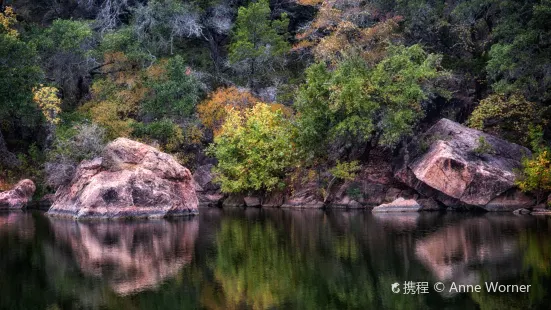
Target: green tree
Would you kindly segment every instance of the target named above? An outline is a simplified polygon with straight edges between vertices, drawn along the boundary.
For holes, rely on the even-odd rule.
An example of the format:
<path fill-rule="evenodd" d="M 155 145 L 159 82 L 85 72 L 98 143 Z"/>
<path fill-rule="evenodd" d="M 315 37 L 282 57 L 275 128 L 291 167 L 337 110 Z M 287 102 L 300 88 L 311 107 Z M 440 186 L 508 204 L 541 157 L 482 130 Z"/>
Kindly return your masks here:
<path fill-rule="evenodd" d="M 233 32 L 232 42 L 229 47 L 229 57 L 231 61 L 250 87 L 254 87 L 270 76 L 282 63 L 282 56 L 289 51 L 290 46 L 286 39 L 289 20 L 286 14 L 282 14 L 278 20 L 270 20 L 271 11 L 269 5 L 268 0 L 261 0 L 254 2 L 247 7 L 240 7 Z"/>
<path fill-rule="evenodd" d="M 360 146 L 370 148 L 378 145 L 393 146 L 404 137 L 412 134 L 417 124 L 425 114 L 425 102 L 438 95 L 449 96 L 448 92 L 438 86 L 438 81 L 447 75 L 440 67 L 441 56 L 426 53 L 418 44 L 410 47 L 396 46 L 390 47 L 388 56 L 371 68 L 363 59 L 352 58 L 338 63 L 333 71 L 324 63 L 313 64 L 307 71 L 307 81 L 300 89 L 295 103 L 299 115 L 297 123 L 300 134 L 298 141 L 304 149 L 315 155 L 332 145 L 342 145 L 346 150 Z"/>
<path fill-rule="evenodd" d="M 493 90 L 500 93 L 522 92 L 528 100 L 539 101 L 551 100 L 551 76 L 548 69 L 551 64 L 549 56 L 551 52 L 551 47 L 549 43 L 551 39 L 551 0 L 531 0 L 529 1 L 506 1 L 500 3 L 500 18 L 493 34 L 496 40 L 489 53 L 489 59 L 486 67 Z"/>
<path fill-rule="evenodd" d="M 98 64 L 91 56 L 90 51 L 94 47 L 93 40 L 93 32 L 88 22 L 80 21 L 56 19 L 52 24 L 33 37 L 32 41 L 36 44 L 38 52 L 40 56 L 40 63 L 45 73 L 47 80 L 54 82 L 56 86 L 60 89 L 63 95 L 64 106 L 67 107 L 69 104 L 76 105 L 77 101 L 84 95 L 81 90 L 83 81 L 89 77 L 91 69 Z"/>
<path fill-rule="evenodd" d="M 244 113 L 235 110 L 231 110 L 223 126 L 220 134 L 215 137 L 214 142 L 210 149 L 210 153 L 216 157 L 218 161 L 215 171 L 223 192 L 230 193 L 252 191 L 269 191 L 284 186 L 283 181 L 286 175 L 286 170 L 292 166 L 297 156 L 292 140 L 295 134 L 294 129 L 289 120 L 285 118 L 282 111 L 278 109 L 274 111 L 268 104 L 259 103 Z"/>
<path fill-rule="evenodd" d="M 39 84 L 42 79 L 42 72 L 38 64 L 38 59 L 35 45 L 26 41 L 22 40 L 15 28 L 15 16 L 9 8 L 4 12 L 0 12 L 0 130 L 4 131 L 4 136 L 20 140 L 32 138 L 42 119 L 40 111 L 32 100 L 33 96 L 32 89 Z"/>
<path fill-rule="evenodd" d="M 141 106 L 143 112 L 156 118 L 169 117 L 176 119 L 186 118 L 191 116 L 200 97 L 200 89 L 198 81 L 192 74 L 191 70 L 185 63 L 182 57 L 178 55 L 166 61 L 162 69 L 164 71 L 159 76 L 151 78 L 147 85 L 151 90 L 150 94 Z"/>

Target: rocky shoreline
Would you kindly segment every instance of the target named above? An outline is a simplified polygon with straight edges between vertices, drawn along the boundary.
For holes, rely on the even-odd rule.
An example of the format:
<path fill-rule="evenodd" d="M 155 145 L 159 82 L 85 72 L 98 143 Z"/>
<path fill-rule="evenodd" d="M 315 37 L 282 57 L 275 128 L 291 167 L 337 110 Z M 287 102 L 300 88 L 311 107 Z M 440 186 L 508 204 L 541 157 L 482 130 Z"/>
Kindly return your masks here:
<path fill-rule="evenodd" d="M 375 212 L 461 211 L 511 212 L 522 209 L 539 214 L 547 213 L 545 204 L 536 205 L 535 198 L 520 191 L 515 184 L 515 173 L 521 166 L 521 159 L 532 154 L 527 148 L 465 126 L 447 119 L 441 119 L 425 133 L 411 142 L 396 156 L 384 151 L 374 154 L 369 163 L 363 166 L 362 170 L 354 180 L 343 183 L 330 193 L 330 199 L 324 203 L 318 196 L 316 184 L 306 184 L 290 193 L 273 193 L 264 197 L 240 195 L 225 196 L 218 192 L 213 184 L 209 166 L 203 166 L 195 172 L 194 178 L 199 184 L 197 192 L 201 206 L 235 207 L 329 208 L 354 209 L 371 209 Z M 480 150 L 481 140 L 486 146 L 486 150 Z M 250 205 L 249 201 L 256 201 L 256 205 Z"/>
<path fill-rule="evenodd" d="M 42 207 L 52 204 L 46 213 L 51 216 L 82 219 L 145 218 L 193 215 L 198 213 L 198 207 L 249 207 L 315 209 L 370 209 L 374 212 L 469 211 L 507 212 L 540 215 L 551 213 L 544 204 L 536 205 L 535 198 L 521 192 L 515 185 L 515 171 L 520 168 L 522 158 L 531 155 L 529 149 L 443 118 L 422 135 L 413 140 L 396 157 L 383 150 L 374 153 L 353 181 L 340 182 L 329 194 L 329 199 L 321 201 L 317 183 L 310 182 L 292 190 L 273 192 L 267 195 L 224 195 L 215 183 L 211 165 L 200 166 L 193 174 L 169 155 L 147 145 L 124 138 L 117 139 L 105 147 L 101 157 L 80 164 L 75 175 L 70 183 L 59 188 L 55 195 L 50 195 L 38 203 Z M 34 183 L 29 180 L 22 180 L 13 190 L 0 193 L 0 209 L 21 209 L 28 204 L 35 190 Z M 481 140 L 485 145 L 484 151 L 480 150 Z"/>

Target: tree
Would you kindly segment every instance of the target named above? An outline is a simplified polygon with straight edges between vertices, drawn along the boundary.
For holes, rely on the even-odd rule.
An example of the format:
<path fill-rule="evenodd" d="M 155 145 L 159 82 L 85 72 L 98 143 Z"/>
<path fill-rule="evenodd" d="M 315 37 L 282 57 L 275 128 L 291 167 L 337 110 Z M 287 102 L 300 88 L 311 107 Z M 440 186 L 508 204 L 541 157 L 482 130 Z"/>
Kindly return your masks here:
<path fill-rule="evenodd" d="M 128 137 L 132 131 L 132 124 L 137 116 L 139 111 L 139 106 L 143 101 L 149 90 L 144 84 L 145 84 L 141 76 L 141 68 L 123 52 L 105 53 L 104 59 L 107 65 L 102 67 L 103 77 L 95 80 L 91 88 L 91 99 L 78 109 L 79 111 L 88 115 L 92 121 L 105 128 L 107 139 L 114 139 L 118 137 Z"/>
<path fill-rule="evenodd" d="M 402 40 L 402 36 L 399 32 L 399 26 L 403 19 L 401 16 L 392 16 L 392 12 L 384 16 L 375 8 L 374 3 L 356 0 L 346 1 L 329 0 L 325 1 L 309 0 L 299 0 L 300 5 L 316 5 L 320 8 L 314 20 L 305 27 L 296 37 L 298 43 L 294 45 L 293 50 L 302 52 L 311 51 L 317 61 L 323 61 L 334 62 L 354 56 L 359 56 L 371 63 L 376 63 L 385 57 L 388 45 L 392 43 L 397 44 Z"/>
<path fill-rule="evenodd" d="M 522 161 L 522 167 L 517 173 L 517 177 L 516 184 L 522 191 L 532 193 L 536 195 L 536 203 L 539 204 L 547 193 L 551 191 L 551 150 L 544 139 L 544 134 L 541 126 L 529 126 L 528 135 L 532 151 L 534 152 L 531 157 L 525 157 Z"/>
<path fill-rule="evenodd" d="M 426 53 L 418 44 L 410 47 L 396 46 L 389 48 L 389 55 L 375 66 L 370 66 L 362 59 L 354 58 L 338 63 L 332 72 L 325 63 L 316 63 L 308 69 L 306 83 L 300 88 L 296 101 L 298 116 L 297 124 L 299 132 L 298 142 L 305 150 L 314 155 L 319 155 L 320 150 L 326 150 L 331 146 L 348 149 L 361 147 L 367 151 L 376 145 L 393 146 L 403 138 L 413 133 L 415 127 L 425 114 L 425 102 L 439 95 L 444 96 L 449 95 L 444 89 L 438 86 L 438 81 L 447 75 L 439 66 L 441 56 Z"/>
<path fill-rule="evenodd" d="M 545 194 L 551 191 L 551 150 L 548 148 L 544 148 L 535 153 L 532 158 L 525 158 L 522 162 L 522 169 L 519 177 L 516 183 L 523 192 L 530 192 L 535 194 L 538 205 L 545 196 Z"/>
<path fill-rule="evenodd" d="M 531 126 L 536 125 L 544 125 L 547 121 L 541 117 L 542 110 L 536 103 L 526 100 L 522 94 L 515 93 L 508 96 L 497 94 L 492 94 L 480 102 L 469 118 L 468 122 L 469 126 L 489 133 L 501 136 L 511 141 L 527 145 L 529 140 L 526 134 Z"/>
<path fill-rule="evenodd" d="M 551 100 L 551 76 L 548 69 L 551 64 L 549 56 L 551 52 L 551 46 L 549 42 L 551 38 L 551 0 L 538 1 L 509 1 L 501 3 L 501 17 L 494 31 L 495 43 L 491 47 L 486 67 L 489 79 L 495 92 L 507 94 L 520 91 L 530 101 L 546 101 Z"/>
<path fill-rule="evenodd" d="M 39 110 L 32 100 L 32 89 L 42 81 L 42 72 L 38 64 L 38 59 L 35 45 L 22 40 L 21 37 L 15 28 L 15 15 L 9 6 L 5 11 L 0 13 L 0 128 L 3 132 L 6 140 L 10 138 L 20 139 L 32 137 L 41 121 L 41 115 Z"/>
<path fill-rule="evenodd" d="M 256 103 L 261 101 L 249 92 L 235 87 L 229 87 L 227 88 L 220 88 L 209 95 L 210 96 L 198 105 L 197 109 L 200 119 L 205 127 L 212 131 L 214 135 L 218 135 L 223 124 L 228 114 L 232 109 L 236 111 L 244 111 L 253 107 Z"/>
<path fill-rule="evenodd" d="M 90 70 L 97 66 L 97 61 L 89 54 L 94 46 L 92 38 L 93 34 L 88 22 L 69 20 L 56 19 L 51 26 L 46 28 L 33 38 L 33 42 L 36 44 L 41 60 L 41 65 L 46 75 L 46 79 L 52 81 L 59 89 L 63 99 L 64 107 L 74 105 L 81 99 L 89 86 L 88 82 L 90 75 Z"/>
<path fill-rule="evenodd" d="M 158 118 L 167 117 L 178 120 L 191 116 L 200 97 L 200 87 L 198 82 L 192 73 L 191 68 L 186 65 L 182 57 L 178 55 L 161 64 L 161 73 L 151 77 L 146 84 L 151 91 L 144 101 L 141 106 L 142 113 Z"/>
<path fill-rule="evenodd" d="M 41 110 L 48 123 L 55 125 L 59 123 L 59 114 L 61 111 L 60 104 L 61 106 L 61 100 L 58 96 L 59 90 L 54 87 L 50 87 L 41 85 L 40 88 L 33 88 L 33 100 L 38 106 Z"/>
<path fill-rule="evenodd" d="M 273 111 L 266 103 L 259 103 L 244 113 L 231 109 L 220 134 L 216 136 L 209 152 L 219 160 L 215 170 L 217 180 L 221 185 L 221 190 L 226 193 L 231 193 L 253 191 L 262 192 L 269 191 L 283 187 L 287 169 L 293 165 L 298 155 L 292 139 L 295 135 L 294 129 L 289 120 L 285 118 L 281 110 Z"/>
<path fill-rule="evenodd" d="M 356 177 L 357 173 L 361 168 L 358 161 L 347 162 L 343 162 L 337 161 L 335 166 L 329 170 L 332 176 L 331 180 L 328 183 L 327 188 L 323 191 L 324 201 L 325 203 L 331 194 L 331 189 L 335 182 L 339 179 L 347 181 L 352 181 Z"/>
<path fill-rule="evenodd" d="M 149 51 L 154 54 L 168 54 L 172 55 L 174 51 L 174 40 L 179 38 L 190 37 L 198 37 L 202 35 L 202 27 L 198 13 L 192 5 L 180 1 L 170 0 L 153 0 L 144 5 L 139 6 L 134 13 L 133 29 L 139 42 Z"/>
<path fill-rule="evenodd" d="M 286 40 L 289 20 L 286 14 L 282 14 L 278 20 L 270 20 L 271 12 L 269 6 L 268 0 L 258 0 L 260 1 L 250 3 L 248 7 L 243 7 L 239 8 L 237 19 L 234 28 L 232 38 L 232 42 L 229 47 L 229 56 L 230 60 L 249 87 L 253 88 L 265 82 L 280 67 L 283 62 L 282 57 L 288 52 L 290 48 L 289 44 Z"/>

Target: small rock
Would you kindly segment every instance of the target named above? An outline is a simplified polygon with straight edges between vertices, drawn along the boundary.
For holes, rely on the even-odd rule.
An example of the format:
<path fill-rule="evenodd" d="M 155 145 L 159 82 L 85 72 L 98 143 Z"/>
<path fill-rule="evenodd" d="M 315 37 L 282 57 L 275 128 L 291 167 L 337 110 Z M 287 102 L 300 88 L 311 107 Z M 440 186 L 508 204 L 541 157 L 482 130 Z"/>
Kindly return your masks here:
<path fill-rule="evenodd" d="M 422 207 L 416 200 L 412 199 L 405 199 L 401 197 L 388 204 L 383 204 L 373 209 L 372 212 L 376 213 L 377 212 L 416 212 L 420 211 Z"/>
<path fill-rule="evenodd" d="M 523 208 L 519 209 L 518 209 L 514 211 L 513 210 L 513 214 L 521 215 L 530 214 L 531 212 L 530 210 Z"/>
<path fill-rule="evenodd" d="M 317 194 L 316 196 L 317 188 L 317 183 L 310 183 L 303 186 L 305 187 L 298 190 L 291 196 L 286 199 L 284 203 L 281 207 L 284 208 L 314 208 L 319 209 L 324 207 L 324 202 L 317 199 Z"/>
<path fill-rule="evenodd" d="M 348 205 L 347 207 L 350 209 L 359 209 L 365 207 L 362 204 L 355 200 L 351 200 Z"/>
<path fill-rule="evenodd" d="M 36 187 L 33 181 L 28 179 L 24 179 L 16 184 L 13 189 L 0 193 L 0 209 L 20 209 L 26 206 L 31 199 L 36 189 Z"/>

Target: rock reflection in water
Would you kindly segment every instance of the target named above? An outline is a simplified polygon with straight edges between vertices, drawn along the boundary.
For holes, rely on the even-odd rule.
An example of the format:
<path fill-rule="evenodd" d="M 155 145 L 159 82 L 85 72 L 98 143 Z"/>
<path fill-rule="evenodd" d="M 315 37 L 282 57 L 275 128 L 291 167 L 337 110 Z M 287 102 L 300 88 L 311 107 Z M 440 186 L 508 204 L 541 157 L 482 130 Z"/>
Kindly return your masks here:
<path fill-rule="evenodd" d="M 518 235 L 533 223 L 528 219 L 497 216 L 482 216 L 462 220 L 455 224 L 441 228 L 435 232 L 420 240 L 416 244 L 415 251 L 416 255 L 433 274 L 437 280 L 446 283 L 454 282 L 459 285 L 473 285 L 480 284 L 484 273 L 485 280 L 497 281 L 517 276 L 522 270 L 522 258 Z"/>
<path fill-rule="evenodd" d="M 165 280 L 174 277 L 183 267 L 192 261 L 194 254 L 194 245 L 198 235 L 199 223 L 197 219 L 181 219 L 173 221 L 161 220 L 130 222 L 81 222 L 51 218 L 50 222 L 57 242 L 60 246 L 68 246 L 81 270 L 86 274 L 100 277 L 105 280 L 114 291 L 121 295 L 132 294 L 155 287 Z"/>
<path fill-rule="evenodd" d="M 0 212 L 0 234 L 10 233 L 14 233 L 21 237 L 26 239 L 30 239 L 34 235 L 35 231 L 32 215 L 27 213 L 24 213 L 20 211 L 13 211 L 9 212 Z"/>

